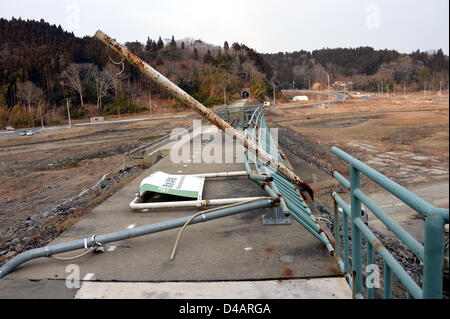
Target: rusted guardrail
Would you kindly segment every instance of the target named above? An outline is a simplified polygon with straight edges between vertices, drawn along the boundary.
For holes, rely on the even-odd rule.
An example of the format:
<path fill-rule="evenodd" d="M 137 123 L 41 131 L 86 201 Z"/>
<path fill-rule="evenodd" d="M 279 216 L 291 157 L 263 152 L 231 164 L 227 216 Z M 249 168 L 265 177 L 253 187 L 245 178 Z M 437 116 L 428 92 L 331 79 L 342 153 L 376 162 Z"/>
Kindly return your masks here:
<path fill-rule="evenodd" d="M 94 37 L 103 43 L 113 51 L 128 61 L 132 65 L 136 67 L 152 80 L 186 105 L 190 107 L 204 118 L 223 131 L 227 134 L 231 136 L 247 149 L 253 152 L 264 162 L 278 171 L 290 181 L 299 187 L 302 191 L 306 191 L 314 200 L 313 190 L 299 177 L 282 163 L 262 149 L 255 143 L 249 140 L 239 131 L 223 120 L 213 112 L 207 108 L 184 91 L 141 59 L 135 55 L 126 48 L 98 29 Z"/>

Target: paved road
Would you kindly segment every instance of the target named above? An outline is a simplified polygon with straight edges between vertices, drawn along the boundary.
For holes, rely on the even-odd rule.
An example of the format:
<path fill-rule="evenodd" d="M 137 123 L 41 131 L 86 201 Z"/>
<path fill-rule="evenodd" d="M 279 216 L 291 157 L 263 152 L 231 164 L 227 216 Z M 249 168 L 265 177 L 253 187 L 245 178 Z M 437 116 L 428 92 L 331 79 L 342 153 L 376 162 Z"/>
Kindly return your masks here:
<path fill-rule="evenodd" d="M 42 133 L 43 131 L 41 127 L 35 127 L 33 128 L 29 128 L 17 129 L 13 131 L 12 131 L 5 132 L 5 131 L 0 132 L 0 138 L 4 138 L 16 136 L 20 136 L 20 133 L 26 131 L 32 131 L 33 135 Z M 66 126 L 61 126 L 57 127 L 46 127 L 44 131 L 45 132 L 46 132 L 58 130 L 69 128 Z"/>
<path fill-rule="evenodd" d="M 150 117 L 134 119 L 121 120 L 111 121 L 96 122 L 92 123 L 90 122 L 88 123 L 84 123 L 74 124 L 74 126 L 90 126 L 94 125 L 115 124 L 119 124 L 146 121 L 160 120 L 167 119 L 185 118 L 189 115 L 178 115 L 176 116 L 170 116 L 154 117 Z"/>
<path fill-rule="evenodd" d="M 305 90 L 282 90 L 282 93 L 298 94 L 303 93 L 309 93 L 322 94 L 335 96 L 333 100 L 330 101 L 334 102 L 345 101 L 348 97 L 347 95 L 342 93 L 331 91 L 325 91 Z M 277 109 L 286 109 L 298 107 L 312 106 L 325 104 L 326 100 L 325 101 L 318 103 L 318 102 L 306 104 L 300 104 L 277 107 Z"/>
<path fill-rule="evenodd" d="M 282 92 L 290 93 L 294 94 L 299 93 L 313 93 L 318 94 L 333 95 L 335 98 L 334 102 L 335 101 L 342 101 L 348 98 L 349 97 L 345 94 L 333 91 L 327 91 L 307 90 L 283 90 Z"/>
<path fill-rule="evenodd" d="M 88 126 L 92 126 L 110 124 L 121 124 L 137 122 L 145 121 L 149 121 L 169 119 L 185 118 L 189 115 L 184 114 L 184 115 L 167 116 L 155 117 L 149 117 L 123 120 L 109 121 L 90 123 L 83 123 L 73 124 L 73 127 Z M 16 136 L 20 136 L 20 132 L 28 131 L 29 130 L 33 132 L 33 135 L 53 131 L 67 129 L 71 127 L 65 126 L 53 126 L 51 127 L 46 127 L 43 131 L 41 127 L 17 129 L 9 132 L 5 131 L 0 132 L 0 138 L 6 138 Z"/>

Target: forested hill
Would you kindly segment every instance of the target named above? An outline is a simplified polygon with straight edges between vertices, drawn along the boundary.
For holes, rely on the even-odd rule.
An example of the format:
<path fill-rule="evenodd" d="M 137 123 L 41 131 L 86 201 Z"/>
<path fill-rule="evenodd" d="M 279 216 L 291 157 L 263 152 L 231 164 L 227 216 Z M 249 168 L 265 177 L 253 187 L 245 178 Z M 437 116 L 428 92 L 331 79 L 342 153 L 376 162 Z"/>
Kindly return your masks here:
<path fill-rule="evenodd" d="M 393 50 L 375 50 L 371 47 L 326 49 L 272 54 L 261 54 L 243 44 L 224 42 L 223 46 L 212 45 L 197 39 L 147 39 L 146 43 L 126 42 L 127 47 L 198 100 L 208 106 L 222 104 L 225 96 L 227 102 L 238 98 L 243 88 L 250 88 L 252 97 L 262 100 L 272 97 L 272 82 L 278 85 L 278 90 L 291 87 L 294 80 L 296 88 L 306 88 L 319 81 L 324 89 L 329 75 L 331 83 L 349 83 L 351 88 L 376 90 L 379 85 L 405 84 L 410 89 L 417 90 L 426 86 L 431 89 L 448 88 L 449 59 L 441 50 L 431 53 L 418 51 L 407 54 L 401 54 Z M 179 104 L 129 65 L 120 76 L 115 75 L 121 70 L 109 61 L 104 45 L 90 37 L 79 38 L 57 26 L 41 21 L 14 19 L 8 20 L 0 18 L 0 129 L 6 125 L 23 126 L 40 124 L 39 107 L 43 112 L 45 122 L 56 123 L 66 116 L 66 105 L 69 104 L 73 117 L 136 112 L 148 108 L 150 93 L 160 106 L 179 108 Z"/>
<path fill-rule="evenodd" d="M 330 77 L 333 84 L 336 81 L 351 83 L 354 89 L 366 89 L 377 90 L 379 82 L 390 85 L 397 84 L 405 84 L 411 89 L 420 89 L 426 85 L 430 88 L 439 89 L 439 83 L 448 88 L 449 57 L 443 54 L 442 49 L 432 53 L 418 51 L 407 54 L 401 54 L 394 50 L 376 50 L 370 47 L 360 47 L 358 48 L 341 48 L 316 50 L 311 52 L 305 51 L 300 51 L 289 53 L 263 54 L 264 58 L 269 62 L 278 81 L 282 88 L 290 88 L 294 80 L 296 88 L 306 88 L 315 82 L 327 83 L 327 73 Z"/>
<path fill-rule="evenodd" d="M 101 67 L 106 61 L 105 49 L 91 38 L 77 38 L 71 33 L 66 32 L 59 26 L 51 25 L 43 21 L 26 21 L 19 19 L 6 20 L 0 18 L 0 63 L 1 67 L 0 88 L 0 104 L 12 106 L 18 103 L 16 92 L 16 85 L 21 82 L 30 81 L 38 86 L 43 90 L 46 100 L 51 103 L 63 99 L 58 79 L 60 75 L 70 63 L 92 63 Z"/>
<path fill-rule="evenodd" d="M 51 25 L 43 20 L 37 21 L 17 19 L 12 20 L 0 19 L 0 63 L 1 67 L 0 92 L 0 127 L 8 123 L 18 125 L 27 125 L 26 121 L 36 122 L 35 111 L 40 104 L 46 113 L 53 112 L 60 107 L 62 115 L 68 97 L 75 116 L 89 116 L 96 107 L 98 113 L 109 114 L 114 113 L 119 104 L 120 112 L 134 112 L 148 107 L 146 98 L 150 88 L 155 97 L 169 102 L 167 93 L 159 90 L 156 85 L 150 86 L 148 81 L 137 71 L 127 64 L 124 71 L 118 78 L 114 75 L 120 71 L 109 61 L 104 45 L 91 37 L 78 38 L 72 33 L 65 32 L 60 26 Z M 263 99 L 267 92 L 271 92 L 270 80 L 272 76 L 272 71 L 269 65 L 261 55 L 243 44 L 224 42 L 224 46 L 215 46 L 196 39 L 168 40 L 157 39 L 148 39 L 146 43 L 130 42 L 124 44 L 135 53 L 207 106 L 224 103 L 224 90 L 228 101 L 232 98 L 238 98 L 241 89 L 251 87 L 255 97 Z M 174 107 L 178 107 L 175 101 L 170 100 Z M 29 98 L 30 92 L 35 93 L 33 98 Z"/>

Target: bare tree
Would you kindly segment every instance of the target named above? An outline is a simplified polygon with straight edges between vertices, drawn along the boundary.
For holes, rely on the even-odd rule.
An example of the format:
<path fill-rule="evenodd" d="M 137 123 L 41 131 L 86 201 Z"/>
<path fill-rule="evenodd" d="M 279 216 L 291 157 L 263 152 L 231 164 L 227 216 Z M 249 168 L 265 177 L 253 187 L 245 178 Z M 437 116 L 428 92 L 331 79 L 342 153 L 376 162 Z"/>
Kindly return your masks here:
<path fill-rule="evenodd" d="M 114 75 L 110 72 L 108 70 L 105 70 L 101 71 L 95 72 L 94 77 L 96 83 L 97 97 L 97 105 L 99 112 L 102 112 L 102 98 L 106 96 L 107 95 L 109 90 L 111 90 L 114 86 Z"/>
<path fill-rule="evenodd" d="M 326 83 L 327 81 L 327 73 L 324 67 L 320 64 L 314 64 L 312 68 L 311 67 L 311 72 L 316 83 L 317 82 L 322 83 Z"/>
<path fill-rule="evenodd" d="M 400 57 L 394 65 L 395 76 L 398 81 L 402 81 L 406 83 L 409 81 L 414 70 L 414 67 L 412 59 L 408 56 L 406 57 Z"/>
<path fill-rule="evenodd" d="M 390 82 L 394 80 L 395 72 L 395 64 L 393 63 L 388 63 L 390 64 L 384 63 L 380 66 L 380 67 L 377 73 L 382 79 L 387 81 Z"/>
<path fill-rule="evenodd" d="M 29 116 L 29 124 L 31 127 L 32 117 L 31 108 L 31 104 L 36 104 L 39 102 L 43 95 L 43 90 L 35 85 L 31 82 L 27 81 L 23 83 L 19 83 L 17 86 L 17 97 L 21 100 L 25 101 L 26 102 L 28 106 Z"/>
<path fill-rule="evenodd" d="M 368 79 L 367 75 L 363 74 L 356 74 L 351 77 L 351 80 L 355 86 L 355 88 L 363 90 L 368 84 Z"/>
<path fill-rule="evenodd" d="M 128 77 L 126 82 L 125 83 L 125 88 L 127 93 L 131 98 L 132 103 L 135 104 L 137 95 L 138 95 L 138 88 L 136 84 L 130 81 L 130 78 Z M 128 104 L 129 106 L 129 103 Z"/>
<path fill-rule="evenodd" d="M 83 81 L 87 79 L 92 76 L 96 69 L 95 65 L 91 64 L 76 64 L 72 63 L 62 74 L 62 78 L 67 85 L 75 90 L 79 93 L 82 108 L 84 108 L 83 95 L 84 89 L 83 85 Z"/>
<path fill-rule="evenodd" d="M 114 90 L 116 101 L 118 101 L 118 95 L 121 84 L 121 78 L 123 78 L 125 77 L 123 73 L 122 74 L 120 77 L 117 75 L 120 71 L 120 68 L 110 63 L 106 64 L 106 65 L 104 70 L 108 72 L 112 75 L 111 79 L 112 87 Z"/>

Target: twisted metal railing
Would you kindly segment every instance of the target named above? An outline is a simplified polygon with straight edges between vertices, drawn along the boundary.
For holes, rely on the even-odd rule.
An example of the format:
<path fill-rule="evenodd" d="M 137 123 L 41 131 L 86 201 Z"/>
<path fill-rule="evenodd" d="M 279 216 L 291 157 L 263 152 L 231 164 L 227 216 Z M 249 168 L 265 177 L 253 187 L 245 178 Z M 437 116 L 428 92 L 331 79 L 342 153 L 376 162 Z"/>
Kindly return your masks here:
<path fill-rule="evenodd" d="M 443 270 L 448 268 L 448 247 L 445 247 L 445 224 L 449 222 L 449 210 L 435 207 L 375 170 L 334 146 L 332 152 L 350 165 L 350 182 L 336 171 L 333 175 L 344 187 L 350 191 L 351 205 L 347 205 L 339 195 L 333 192 L 335 214 L 334 223 L 336 256 L 341 257 L 340 233 L 341 234 L 339 207 L 342 208 L 342 220 L 344 273 L 348 274 L 354 297 L 363 298 L 363 253 L 362 238 L 366 238 L 367 253 L 366 265 L 373 265 L 375 252 L 381 257 L 384 263 L 384 299 L 392 298 L 392 276 L 396 275 L 407 291 L 407 298 L 442 298 L 443 290 Z M 363 174 L 408 205 L 425 218 L 425 241 L 423 245 L 403 228 L 369 198 L 363 192 L 361 188 L 361 174 Z M 423 264 L 423 286 L 420 287 L 361 219 L 361 203 L 364 203 L 371 212 L 387 226 L 400 240 Z M 374 287 L 366 287 L 367 298 L 374 299 Z M 350 258 L 349 251 L 349 235 L 351 235 L 352 252 Z M 350 220 L 351 234 L 349 234 L 349 218 Z"/>
<path fill-rule="evenodd" d="M 275 203 L 279 206 L 284 216 L 290 216 L 307 230 L 322 243 L 323 243 L 329 252 L 334 255 L 334 248 L 326 234 L 318 223 L 316 218 L 312 213 L 305 200 L 306 195 L 297 187 L 284 176 L 270 166 L 260 157 L 250 150 L 244 147 L 244 162 L 247 173 L 251 180 L 260 186 L 273 198 Z M 244 107 L 223 108 L 216 111 L 219 116 L 236 124 L 244 130 L 244 136 L 280 162 L 284 164 L 283 159 L 278 150 L 278 146 L 274 140 L 267 125 L 265 113 L 266 113 L 266 108 L 262 106 L 248 106 Z M 253 174 L 268 176 L 270 179 L 263 181 L 261 179 L 253 178 Z M 244 123 L 242 119 L 249 118 L 248 122 Z M 343 263 L 339 259 L 337 263 Z"/>
<path fill-rule="evenodd" d="M 334 246 L 330 241 L 326 234 L 320 227 L 305 200 L 303 193 L 281 174 L 268 165 L 256 155 L 244 147 L 244 164 L 249 177 L 269 194 L 285 216 L 290 216 L 294 219 L 326 246 L 329 252 L 333 254 L 353 293 L 353 298 L 374 298 L 374 287 L 366 287 L 366 291 L 363 290 L 363 255 L 362 238 L 365 237 L 367 245 L 367 256 L 366 265 L 373 265 L 375 252 L 381 257 L 384 263 L 384 298 L 392 298 L 392 276 L 396 275 L 407 291 L 407 298 L 442 298 L 443 276 L 443 269 L 448 269 L 448 244 L 445 248 L 445 237 L 444 228 L 449 220 L 449 210 L 435 207 L 368 166 L 335 147 L 331 151 L 350 165 L 350 181 L 336 171 L 332 175 L 351 193 L 351 206 L 347 205 L 339 195 L 333 192 L 334 206 Z M 425 217 L 425 245 L 423 245 L 366 196 L 361 189 L 361 172 Z M 216 114 L 244 129 L 244 136 L 283 164 L 283 159 L 267 125 L 265 114 L 266 110 L 263 106 L 250 106 L 245 108 L 220 108 Z M 400 240 L 423 264 L 423 287 L 420 287 L 361 219 L 361 203 L 365 204 Z M 267 177 L 266 181 L 254 178 L 251 174 Z M 349 253 L 350 239 L 352 246 L 351 257 Z M 247 124 L 241 121 L 249 117 Z M 342 212 L 342 218 L 338 215 Z"/>

